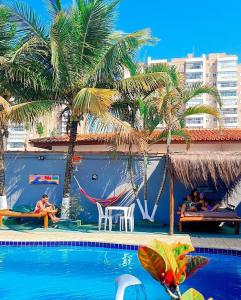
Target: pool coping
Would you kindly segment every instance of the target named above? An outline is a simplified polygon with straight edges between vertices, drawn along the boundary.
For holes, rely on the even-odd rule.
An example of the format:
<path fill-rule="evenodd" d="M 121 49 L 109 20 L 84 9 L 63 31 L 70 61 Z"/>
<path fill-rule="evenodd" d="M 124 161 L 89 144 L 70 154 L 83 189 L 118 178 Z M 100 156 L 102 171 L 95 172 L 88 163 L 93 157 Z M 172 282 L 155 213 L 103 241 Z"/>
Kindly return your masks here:
<path fill-rule="evenodd" d="M 0 247 L 8 246 L 17 247 L 63 247 L 61 246 L 70 247 L 87 247 L 96 248 L 111 249 L 120 250 L 137 251 L 139 246 L 138 245 L 128 244 L 107 243 L 105 242 L 82 241 L 0 241 Z M 219 254 L 226 255 L 237 256 L 241 257 L 241 250 L 215 248 L 199 247 L 195 247 L 195 253 L 202 254 Z"/>

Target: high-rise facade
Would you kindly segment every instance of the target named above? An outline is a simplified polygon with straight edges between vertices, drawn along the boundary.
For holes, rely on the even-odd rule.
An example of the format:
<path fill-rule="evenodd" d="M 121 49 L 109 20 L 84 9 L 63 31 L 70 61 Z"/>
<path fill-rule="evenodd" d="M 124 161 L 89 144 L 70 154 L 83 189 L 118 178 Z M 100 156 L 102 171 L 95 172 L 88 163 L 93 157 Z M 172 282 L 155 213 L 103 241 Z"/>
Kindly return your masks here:
<path fill-rule="evenodd" d="M 160 60 L 154 60 L 149 57 L 147 64 L 164 63 L 168 63 L 177 67 L 177 69 L 185 75 L 186 84 L 190 86 L 190 85 L 201 82 L 205 84 L 209 84 L 213 86 L 216 86 L 219 92 L 223 103 L 221 111 L 222 117 L 221 125 L 226 128 L 241 128 L 241 65 L 238 64 L 238 57 L 235 55 L 228 55 L 224 53 L 212 53 L 212 54 L 196 57 L 190 54 L 185 58 L 175 58 L 170 61 L 162 59 Z M 208 115 L 201 114 L 186 118 L 186 126 L 190 128 L 216 128 L 218 125 L 216 119 Z M 216 101 L 210 96 L 204 95 L 195 98 L 189 102 L 189 105 L 208 104 L 216 107 Z"/>

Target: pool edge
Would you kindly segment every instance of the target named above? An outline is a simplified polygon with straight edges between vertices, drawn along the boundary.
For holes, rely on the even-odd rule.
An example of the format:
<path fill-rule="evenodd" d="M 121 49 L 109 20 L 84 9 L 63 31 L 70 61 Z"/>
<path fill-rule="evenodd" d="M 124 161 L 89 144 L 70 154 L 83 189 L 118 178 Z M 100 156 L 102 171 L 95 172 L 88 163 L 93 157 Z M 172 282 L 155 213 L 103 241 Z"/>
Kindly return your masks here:
<path fill-rule="evenodd" d="M 62 246 L 73 247 L 84 247 L 101 248 L 110 249 L 121 250 L 138 251 L 138 245 L 126 244 L 108 243 L 104 242 L 82 241 L 0 241 L 0 247 L 6 246 L 21 247 L 58 247 Z M 241 257 L 241 250 L 229 249 L 215 248 L 199 247 L 195 247 L 195 252 L 201 254 L 219 254 L 226 255 L 237 256 Z"/>

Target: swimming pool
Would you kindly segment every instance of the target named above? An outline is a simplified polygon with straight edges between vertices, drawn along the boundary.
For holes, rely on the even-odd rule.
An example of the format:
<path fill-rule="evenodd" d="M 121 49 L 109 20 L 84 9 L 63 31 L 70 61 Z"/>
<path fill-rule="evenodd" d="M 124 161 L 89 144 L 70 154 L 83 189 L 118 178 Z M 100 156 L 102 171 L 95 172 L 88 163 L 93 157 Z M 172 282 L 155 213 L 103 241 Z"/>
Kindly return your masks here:
<path fill-rule="evenodd" d="M 110 300 L 114 299 L 115 291 L 115 286 L 114 279 L 120 275 L 126 273 L 136 275 L 144 284 L 149 300 L 153 300 L 168 299 L 163 292 L 162 287 L 151 278 L 141 267 L 138 260 L 136 251 L 106 249 L 102 248 L 62 247 L 9 247 L 0 247 L 0 291 L 1 299 L 14 300 L 12 299 L 27 300 L 29 299 L 60 300 L 66 299 L 71 300 L 92 300 L 96 299 L 105 300 Z M 194 277 L 189 279 L 182 287 L 183 291 L 192 286 L 204 294 L 206 298 L 213 296 L 215 300 L 236 300 L 240 299 L 241 287 L 241 258 L 233 256 L 205 254 L 210 260 L 209 264 L 197 273 Z M 133 300 L 135 290 L 131 287 L 127 292 L 125 300 Z"/>

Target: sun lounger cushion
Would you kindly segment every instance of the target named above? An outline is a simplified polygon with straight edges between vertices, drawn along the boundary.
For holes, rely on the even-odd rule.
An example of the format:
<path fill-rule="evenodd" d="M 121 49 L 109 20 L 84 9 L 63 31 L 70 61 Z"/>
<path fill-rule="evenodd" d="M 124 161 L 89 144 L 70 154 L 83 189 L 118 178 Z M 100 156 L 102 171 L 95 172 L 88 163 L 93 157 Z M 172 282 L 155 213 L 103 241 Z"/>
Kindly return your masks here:
<path fill-rule="evenodd" d="M 185 212 L 184 215 L 186 217 L 202 217 L 225 218 L 235 218 L 237 217 L 237 213 L 236 212 L 226 211 L 215 211 L 213 212 L 209 211 L 205 211 L 201 212 Z"/>
<path fill-rule="evenodd" d="M 12 211 L 16 212 L 25 213 L 29 213 L 34 211 L 35 210 L 31 207 L 27 205 L 20 205 L 18 206 L 14 206 L 12 210 Z"/>

